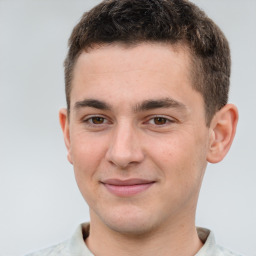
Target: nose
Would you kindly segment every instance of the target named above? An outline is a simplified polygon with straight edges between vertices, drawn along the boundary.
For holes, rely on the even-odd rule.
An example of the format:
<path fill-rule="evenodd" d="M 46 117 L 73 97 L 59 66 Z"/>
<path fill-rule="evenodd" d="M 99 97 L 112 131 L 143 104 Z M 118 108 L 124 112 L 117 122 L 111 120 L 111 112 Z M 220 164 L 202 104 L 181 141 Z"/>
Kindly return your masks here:
<path fill-rule="evenodd" d="M 122 169 L 124 169 L 131 165 L 137 164 L 143 161 L 144 157 L 144 154 L 141 146 L 141 142 L 138 135 L 138 131 L 136 131 L 136 128 L 131 126 L 125 123 L 116 126 L 113 131 L 111 138 L 110 144 L 108 149 L 106 155 L 107 160 L 114 165 Z"/>

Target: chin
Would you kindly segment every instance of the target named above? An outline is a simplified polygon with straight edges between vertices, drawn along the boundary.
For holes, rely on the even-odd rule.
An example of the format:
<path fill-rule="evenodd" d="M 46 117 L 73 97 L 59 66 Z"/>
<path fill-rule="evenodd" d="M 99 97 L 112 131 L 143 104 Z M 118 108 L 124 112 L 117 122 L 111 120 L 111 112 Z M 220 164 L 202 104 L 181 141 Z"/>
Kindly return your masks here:
<path fill-rule="evenodd" d="M 139 221 L 136 223 L 132 221 L 127 221 L 124 223 L 125 222 L 119 223 L 107 223 L 108 227 L 109 228 L 114 231 L 119 233 L 120 234 L 131 236 L 141 236 L 150 233 L 153 229 L 152 224 Z"/>
<path fill-rule="evenodd" d="M 121 234 L 130 235 L 142 235 L 148 233 L 152 230 L 155 225 L 153 224 L 157 221 L 156 220 L 152 220 L 152 215 L 151 217 L 149 213 L 146 213 L 142 211 L 133 211 L 130 209 L 127 211 L 122 211 L 122 213 L 119 211 L 109 212 L 111 213 L 104 216 L 101 216 L 101 219 L 108 228 L 112 230 Z"/>

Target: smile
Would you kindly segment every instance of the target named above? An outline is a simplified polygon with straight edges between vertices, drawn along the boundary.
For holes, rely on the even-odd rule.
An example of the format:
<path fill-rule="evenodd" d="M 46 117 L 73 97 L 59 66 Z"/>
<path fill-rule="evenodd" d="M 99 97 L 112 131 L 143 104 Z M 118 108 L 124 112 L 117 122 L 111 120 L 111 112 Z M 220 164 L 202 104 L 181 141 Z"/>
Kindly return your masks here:
<path fill-rule="evenodd" d="M 139 179 L 120 180 L 118 179 L 108 179 L 110 180 L 106 180 L 103 182 L 102 183 L 109 192 L 117 196 L 126 197 L 132 196 L 140 193 L 143 192 L 152 186 L 155 182 L 156 181 L 151 181 Z"/>

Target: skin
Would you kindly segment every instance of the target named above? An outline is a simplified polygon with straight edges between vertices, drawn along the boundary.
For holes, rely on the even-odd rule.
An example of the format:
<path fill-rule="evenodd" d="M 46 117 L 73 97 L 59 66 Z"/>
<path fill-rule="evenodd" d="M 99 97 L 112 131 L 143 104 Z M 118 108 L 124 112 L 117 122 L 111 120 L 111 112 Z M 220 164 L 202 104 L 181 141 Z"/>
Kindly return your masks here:
<path fill-rule="evenodd" d="M 60 120 L 68 153 L 68 159 L 73 166 L 78 187 L 89 206 L 91 219 L 90 234 L 86 241 L 89 248 L 95 255 L 193 255 L 201 248 L 202 244 L 197 235 L 195 224 L 195 214 L 198 197 L 207 162 L 219 162 L 226 154 L 233 140 L 238 116 L 236 106 L 229 104 L 215 114 L 210 127 L 206 126 L 204 103 L 201 94 L 193 89 L 190 77 L 190 64 L 189 53 L 185 47 L 160 44 L 141 44 L 128 48 L 118 44 L 98 47 L 80 55 L 75 66 L 70 99 L 71 105 L 69 119 L 65 109 L 60 110 Z M 105 180 L 116 179 L 124 181 L 132 179 L 141 179 L 151 182 L 150 186 L 144 190 L 133 195 L 113 194 L 106 185 Z"/>

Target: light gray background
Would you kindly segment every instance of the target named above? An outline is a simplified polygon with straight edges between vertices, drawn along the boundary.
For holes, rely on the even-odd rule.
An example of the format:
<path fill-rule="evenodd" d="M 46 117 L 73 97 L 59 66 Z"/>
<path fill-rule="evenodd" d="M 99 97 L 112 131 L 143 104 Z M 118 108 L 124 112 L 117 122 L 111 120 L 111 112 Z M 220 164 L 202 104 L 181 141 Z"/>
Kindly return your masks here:
<path fill-rule="evenodd" d="M 78 21 L 83 12 L 100 1 L 76 0 L 0 0 L 0 158 L 0 256 L 20 255 L 61 241 L 69 237 L 80 222 L 89 220 L 88 209 L 77 188 L 73 175 L 72 166 L 66 161 L 66 152 L 58 122 L 58 109 L 65 105 L 64 95 L 63 62 L 67 49 L 67 40 L 73 27 Z M 213 230 L 219 243 L 236 251 L 249 255 L 256 255 L 256 188 L 255 184 L 256 176 L 255 160 L 256 154 L 256 100 L 256 0 L 193 0 L 209 14 L 223 30 L 230 42 L 233 60 L 230 101 L 236 104 L 240 111 L 240 120 L 236 138 L 229 154 L 223 162 L 214 166 L 209 165 L 202 189 L 197 212 L 197 225 L 207 227 Z"/>

